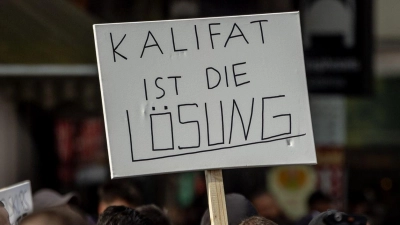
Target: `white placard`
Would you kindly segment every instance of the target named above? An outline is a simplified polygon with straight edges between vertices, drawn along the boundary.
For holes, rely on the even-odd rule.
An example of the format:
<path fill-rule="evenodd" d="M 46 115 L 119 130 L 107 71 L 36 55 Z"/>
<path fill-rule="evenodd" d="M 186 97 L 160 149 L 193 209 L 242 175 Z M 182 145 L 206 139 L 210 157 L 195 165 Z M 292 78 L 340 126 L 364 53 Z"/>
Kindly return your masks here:
<path fill-rule="evenodd" d="M 288 13 L 166 21 L 94 25 L 96 45 L 112 177 L 119 177 L 196 170 L 289 164 L 315 164 L 316 159 L 310 115 L 302 46 L 299 16 L 298 12 Z"/>
<path fill-rule="evenodd" d="M 30 213 L 33 211 L 33 207 L 32 196 L 30 181 L 26 181 L 19 183 L 12 186 L 0 189 L 0 200 L 5 206 L 8 212 L 11 225 L 17 224 L 17 222 L 20 217 Z"/>

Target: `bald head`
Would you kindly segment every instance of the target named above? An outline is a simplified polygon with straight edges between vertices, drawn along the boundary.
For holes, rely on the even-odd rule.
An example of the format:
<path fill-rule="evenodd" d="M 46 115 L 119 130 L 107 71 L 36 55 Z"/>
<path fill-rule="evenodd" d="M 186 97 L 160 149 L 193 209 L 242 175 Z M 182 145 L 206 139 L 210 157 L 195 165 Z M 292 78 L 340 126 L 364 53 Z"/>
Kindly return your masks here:
<path fill-rule="evenodd" d="M 254 206 L 258 212 L 260 216 L 271 219 L 275 219 L 279 217 L 281 213 L 280 207 L 272 195 L 269 194 L 264 192 L 254 196 L 252 199 L 252 202 Z"/>
<path fill-rule="evenodd" d="M 35 212 L 23 218 L 19 224 L 22 225 L 87 225 L 86 221 L 80 213 L 71 207 L 65 206 L 57 206 Z"/>

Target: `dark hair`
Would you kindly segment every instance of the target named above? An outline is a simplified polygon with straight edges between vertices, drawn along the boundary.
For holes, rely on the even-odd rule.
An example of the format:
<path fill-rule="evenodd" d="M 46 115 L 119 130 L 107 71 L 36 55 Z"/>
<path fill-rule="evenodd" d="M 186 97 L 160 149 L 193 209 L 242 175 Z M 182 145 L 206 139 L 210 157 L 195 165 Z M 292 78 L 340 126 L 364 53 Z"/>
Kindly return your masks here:
<path fill-rule="evenodd" d="M 125 200 L 129 205 L 133 206 L 137 206 L 141 204 L 141 197 L 137 189 L 132 183 L 127 180 L 126 180 L 120 179 L 122 180 L 111 180 L 104 184 L 99 188 L 98 193 L 101 202 L 102 201 L 107 202 L 111 202 L 118 198 Z"/>
<path fill-rule="evenodd" d="M 308 201 L 308 205 L 310 209 L 314 204 L 319 203 L 329 203 L 331 202 L 331 198 L 327 195 L 325 194 L 321 191 L 315 191 L 309 196 Z"/>
<path fill-rule="evenodd" d="M 276 223 L 270 220 L 263 217 L 257 216 L 253 216 L 251 217 L 246 219 L 239 224 L 240 225 L 277 225 Z"/>
<path fill-rule="evenodd" d="M 4 203 L 1 201 L 0 202 L 0 207 L 5 207 Z"/>
<path fill-rule="evenodd" d="M 153 225 L 150 220 L 142 215 L 137 211 L 131 208 L 123 206 L 110 206 L 101 214 L 98 222 L 97 225 Z"/>
<path fill-rule="evenodd" d="M 146 217 L 151 220 L 154 225 L 171 225 L 171 223 L 168 218 L 165 214 L 160 208 L 155 205 L 151 204 L 153 205 L 145 205 L 137 208 L 136 210 Z"/>
<path fill-rule="evenodd" d="M 267 195 L 271 195 L 264 190 L 257 190 L 257 191 L 250 195 L 249 201 L 250 200 L 252 202 L 257 198 L 261 196 Z"/>

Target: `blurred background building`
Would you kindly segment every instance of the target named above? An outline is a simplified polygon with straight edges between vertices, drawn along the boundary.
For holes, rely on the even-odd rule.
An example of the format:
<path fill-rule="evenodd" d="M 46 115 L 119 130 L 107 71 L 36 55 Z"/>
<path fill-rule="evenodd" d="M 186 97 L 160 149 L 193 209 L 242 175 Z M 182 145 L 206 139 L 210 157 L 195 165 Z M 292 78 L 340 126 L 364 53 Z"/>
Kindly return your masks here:
<path fill-rule="evenodd" d="M 301 15 L 304 47 L 314 133 L 317 149 L 318 165 L 224 170 L 225 192 L 239 192 L 250 198 L 255 192 L 263 190 L 270 192 L 290 219 L 296 220 L 307 213 L 306 201 L 309 194 L 318 189 L 331 196 L 336 208 L 350 212 L 367 213 L 375 224 L 396 224 L 400 205 L 400 67 L 400 0 L 172 0 L 1 0 L 0 5 L 0 188 L 25 179 L 31 180 L 34 191 L 42 187 L 53 188 L 61 192 L 77 190 L 82 197 L 82 206 L 87 212 L 95 214 L 97 201 L 96 192 L 98 185 L 109 179 L 109 169 L 92 25 L 96 23 L 126 22 L 281 12 L 299 10 Z M 167 208 L 175 224 L 197 224 L 207 204 L 203 171 L 133 178 L 142 191 L 145 202 L 158 204 Z"/>

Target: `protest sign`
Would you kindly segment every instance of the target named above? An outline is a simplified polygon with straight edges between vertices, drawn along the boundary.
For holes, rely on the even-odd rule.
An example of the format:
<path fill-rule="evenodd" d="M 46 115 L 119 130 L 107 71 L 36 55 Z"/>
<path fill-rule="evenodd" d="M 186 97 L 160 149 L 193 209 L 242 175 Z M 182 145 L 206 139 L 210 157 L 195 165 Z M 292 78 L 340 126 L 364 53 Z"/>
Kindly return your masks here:
<path fill-rule="evenodd" d="M 292 164 L 314 164 L 316 161 L 308 98 L 299 17 L 298 12 L 288 13 L 166 21 L 107 24 L 94 25 L 95 38 L 111 170 L 112 177 L 121 177 L 198 170 Z"/>
<path fill-rule="evenodd" d="M 18 219 L 23 216 L 33 211 L 32 195 L 31 190 L 31 186 L 29 181 L 25 181 L 20 183 L 19 183 L 12 186 L 0 189 L 0 201 L 4 204 L 6 209 L 8 212 L 11 225 L 17 224 Z"/>

